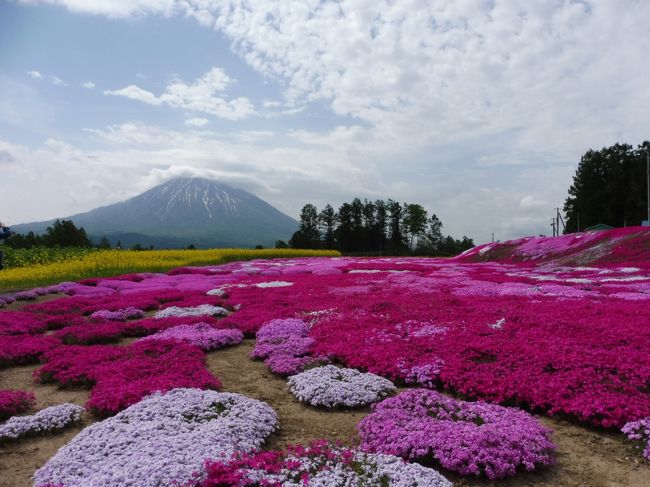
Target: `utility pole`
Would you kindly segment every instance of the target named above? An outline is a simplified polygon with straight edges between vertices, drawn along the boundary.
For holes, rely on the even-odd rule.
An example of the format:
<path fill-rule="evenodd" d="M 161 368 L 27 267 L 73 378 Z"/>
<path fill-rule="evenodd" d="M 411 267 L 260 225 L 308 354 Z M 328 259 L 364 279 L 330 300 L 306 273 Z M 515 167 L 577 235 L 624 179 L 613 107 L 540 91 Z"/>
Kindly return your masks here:
<path fill-rule="evenodd" d="M 494 243 L 494 232 L 492 232 L 492 243 Z"/>
<path fill-rule="evenodd" d="M 646 145 L 646 159 L 647 165 L 646 169 L 647 175 L 647 219 L 649 227 L 650 225 L 650 145 Z"/>
<path fill-rule="evenodd" d="M 560 236 L 560 223 L 562 224 L 562 228 L 565 232 L 566 231 L 566 227 L 562 216 L 559 209 L 560 208 L 556 208 L 556 221 L 557 235 Z"/>
<path fill-rule="evenodd" d="M 552 218 L 551 223 L 553 233 L 553 237 L 557 236 L 556 235 L 556 223 L 555 218 Z"/>

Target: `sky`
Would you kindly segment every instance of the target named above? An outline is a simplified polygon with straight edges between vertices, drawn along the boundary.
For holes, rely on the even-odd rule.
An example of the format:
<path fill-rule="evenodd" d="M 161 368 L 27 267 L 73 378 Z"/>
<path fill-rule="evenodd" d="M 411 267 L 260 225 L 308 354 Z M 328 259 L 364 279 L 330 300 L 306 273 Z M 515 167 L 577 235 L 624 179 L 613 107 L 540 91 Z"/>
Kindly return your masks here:
<path fill-rule="evenodd" d="M 296 218 L 305 203 L 338 205 L 353 198 L 388 199 L 421 204 L 443 221 L 445 234 L 473 237 L 476 243 L 549 233 L 551 217 L 564 201 L 582 153 L 618 142 L 637 144 L 650 137 L 650 2 L 646 0 L 325 0 L 0 0 L 0 220 L 10 224 L 62 217 L 126 199 L 176 176 L 207 176 L 249 191 Z"/>

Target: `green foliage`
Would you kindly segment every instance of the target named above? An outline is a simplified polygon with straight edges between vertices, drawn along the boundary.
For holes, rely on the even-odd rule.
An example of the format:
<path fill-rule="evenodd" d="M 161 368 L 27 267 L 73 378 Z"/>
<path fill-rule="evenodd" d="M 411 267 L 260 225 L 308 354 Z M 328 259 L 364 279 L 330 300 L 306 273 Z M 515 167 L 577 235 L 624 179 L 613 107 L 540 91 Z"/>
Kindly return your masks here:
<path fill-rule="evenodd" d="M 646 200 L 646 153 L 643 147 L 650 148 L 650 142 L 645 142 L 636 148 L 628 144 L 615 144 L 597 151 L 590 150 L 583 155 L 577 169 L 564 206 L 567 232 L 575 232 L 596 224 L 601 223 L 616 227 L 638 225 L 647 217 Z"/>
<path fill-rule="evenodd" d="M 351 203 L 342 203 L 337 213 L 328 203 L 319 214 L 314 204 L 307 204 L 302 208 L 299 231 L 295 232 L 289 244 L 293 248 L 318 248 L 337 249 L 349 254 L 366 255 L 382 254 L 401 255 L 415 254 L 422 255 L 455 255 L 474 246 L 472 239 L 465 237 L 461 240 L 442 236 L 442 223 L 434 213 L 429 217 L 426 209 L 420 204 L 402 204 L 393 200 L 378 200 L 374 202 L 355 198 Z M 276 241 L 276 248 L 283 248 L 284 242 Z"/>
<path fill-rule="evenodd" d="M 102 238 L 96 247 L 103 250 L 111 249 L 111 245 L 109 241 L 106 237 L 102 237 Z"/>
<path fill-rule="evenodd" d="M 59 246 L 64 247 L 91 247 L 92 243 L 83 228 L 77 228 L 71 220 L 61 220 L 57 219 L 51 226 L 47 227 L 46 232 L 43 237 L 44 244 L 49 247 Z"/>
<path fill-rule="evenodd" d="M 318 212 L 315 206 L 311 204 L 307 204 L 302 208 L 299 225 L 299 228 L 292 236 L 288 244 L 293 248 L 300 249 L 316 249 L 320 248 L 320 237 Z"/>
<path fill-rule="evenodd" d="M 285 241 L 281 240 L 276 240 L 274 247 L 276 249 L 288 249 L 289 247 L 289 246 Z"/>
<path fill-rule="evenodd" d="M 71 220 L 59 220 L 57 219 L 51 226 L 47 227 L 45 234 L 39 235 L 30 232 L 25 235 L 19 234 L 14 234 L 7 240 L 7 245 L 15 249 L 28 249 L 41 246 L 48 247 L 92 247 L 93 245 L 83 228 L 77 228 Z M 101 240 L 108 244 L 109 249 L 111 244 L 105 239 Z"/>
<path fill-rule="evenodd" d="M 4 265 L 5 269 L 19 268 L 54 263 L 76 260 L 95 251 L 93 248 L 59 247 L 51 248 L 39 246 L 26 249 L 21 248 L 17 249 L 10 247 L 6 247 L 2 249 L 4 256 Z"/>

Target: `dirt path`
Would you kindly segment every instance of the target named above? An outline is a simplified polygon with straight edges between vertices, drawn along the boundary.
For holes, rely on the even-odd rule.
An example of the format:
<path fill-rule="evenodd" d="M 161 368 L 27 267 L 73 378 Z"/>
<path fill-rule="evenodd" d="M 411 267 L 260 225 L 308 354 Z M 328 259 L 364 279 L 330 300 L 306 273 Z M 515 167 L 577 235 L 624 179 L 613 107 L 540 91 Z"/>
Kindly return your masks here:
<path fill-rule="evenodd" d="M 557 465 L 540 472 L 529 474 L 524 473 L 506 481 L 467 480 L 448 472 L 444 472 L 457 486 L 550 487 L 623 487 L 650 487 L 650 462 L 642 460 L 639 452 L 634 450 L 620 434 L 605 433 L 547 418 L 540 418 L 543 423 L 555 430 L 554 440 L 558 446 Z M 242 345 L 208 354 L 208 367 L 223 383 L 223 391 L 236 392 L 268 402 L 280 416 L 280 430 L 269 439 L 268 448 L 282 448 L 288 444 L 303 443 L 322 438 L 338 439 L 352 446 L 357 441 L 355 425 L 369 410 L 339 411 L 325 411 L 304 406 L 294 399 L 286 387 L 286 381 L 271 374 L 261 362 L 249 360 L 248 355 L 253 345 L 253 340 L 246 340 Z M 80 431 L 80 427 L 56 435 L 20 441 L 0 448 L 0 486 L 19 487 L 31 485 L 31 475 L 59 449 Z M 85 403 L 89 393 L 84 390 L 61 390 L 54 386 L 35 384 L 30 376 L 38 366 L 4 368 L 0 372 L 0 389 L 12 388 L 29 389 L 37 395 L 37 409 L 64 402 Z M 92 417 L 86 416 L 85 424 L 92 422 Z"/>

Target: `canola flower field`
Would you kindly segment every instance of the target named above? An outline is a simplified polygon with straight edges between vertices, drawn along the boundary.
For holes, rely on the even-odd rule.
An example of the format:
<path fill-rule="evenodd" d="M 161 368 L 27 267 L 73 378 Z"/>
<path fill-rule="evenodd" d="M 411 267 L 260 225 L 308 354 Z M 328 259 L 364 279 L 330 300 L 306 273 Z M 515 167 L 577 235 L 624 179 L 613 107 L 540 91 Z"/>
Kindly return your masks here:
<path fill-rule="evenodd" d="M 96 248 L 70 247 L 56 247 L 52 248 L 46 247 L 36 247 L 28 249 L 14 249 L 3 245 L 0 249 L 4 255 L 3 264 L 5 269 L 9 269 L 39 265 L 75 260 L 92 253 L 100 251 Z"/>
<path fill-rule="evenodd" d="M 105 277 L 134 272 L 162 272 L 179 267 L 203 265 L 213 265 L 242 260 L 300 257 L 339 256 L 338 251 L 327 251 L 292 249 L 221 249 L 202 250 L 155 250 L 147 251 L 113 250 L 53 249 L 49 262 L 45 252 L 40 259 L 32 259 L 32 263 L 25 264 L 28 259 L 23 260 L 24 265 L 14 265 L 0 272 L 0 291 L 15 290 L 65 281 L 73 281 L 93 277 Z"/>

